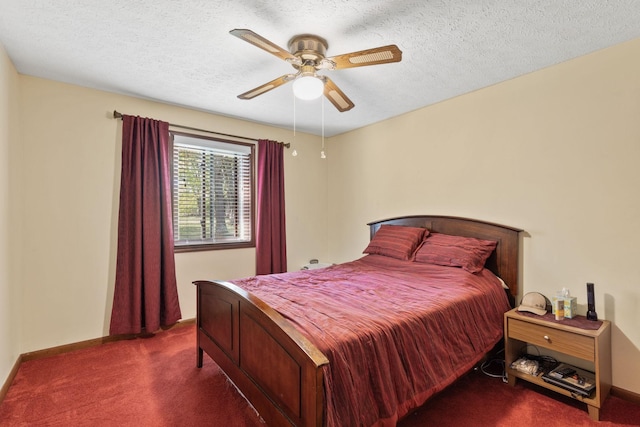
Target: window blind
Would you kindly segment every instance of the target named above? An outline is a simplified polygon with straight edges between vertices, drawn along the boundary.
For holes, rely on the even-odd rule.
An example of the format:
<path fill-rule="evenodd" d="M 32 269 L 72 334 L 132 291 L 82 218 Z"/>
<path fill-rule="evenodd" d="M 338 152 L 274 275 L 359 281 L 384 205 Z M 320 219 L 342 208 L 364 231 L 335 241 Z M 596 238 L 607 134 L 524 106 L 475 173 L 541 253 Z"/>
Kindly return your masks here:
<path fill-rule="evenodd" d="M 173 148 L 173 216 L 174 242 L 176 246 L 250 242 L 252 238 L 252 175 L 251 146 L 215 141 L 193 137 L 175 136 Z"/>

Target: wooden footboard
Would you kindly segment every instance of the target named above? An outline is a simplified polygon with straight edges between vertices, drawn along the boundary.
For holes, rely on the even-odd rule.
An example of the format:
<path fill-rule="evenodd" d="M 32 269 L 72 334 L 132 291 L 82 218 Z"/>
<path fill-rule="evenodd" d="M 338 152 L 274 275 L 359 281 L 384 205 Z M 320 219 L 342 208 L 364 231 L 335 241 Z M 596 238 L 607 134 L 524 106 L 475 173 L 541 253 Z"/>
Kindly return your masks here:
<path fill-rule="evenodd" d="M 322 366 L 329 363 L 326 357 L 285 319 L 257 297 L 229 282 L 194 281 L 197 288 L 197 366 L 202 368 L 204 351 L 215 361 L 242 392 L 268 425 L 322 426 L 324 399 Z"/>

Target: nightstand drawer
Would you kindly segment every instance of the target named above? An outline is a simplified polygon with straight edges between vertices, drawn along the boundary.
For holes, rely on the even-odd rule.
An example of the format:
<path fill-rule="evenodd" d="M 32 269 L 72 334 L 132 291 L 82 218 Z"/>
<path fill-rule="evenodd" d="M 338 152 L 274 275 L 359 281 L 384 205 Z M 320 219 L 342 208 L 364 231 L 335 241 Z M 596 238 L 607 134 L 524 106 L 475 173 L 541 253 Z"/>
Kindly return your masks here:
<path fill-rule="evenodd" d="M 589 361 L 594 361 L 595 357 L 595 344 L 593 338 L 553 328 L 535 324 L 510 318 L 508 321 L 508 334 L 509 338 L 518 340 L 577 357 Z"/>

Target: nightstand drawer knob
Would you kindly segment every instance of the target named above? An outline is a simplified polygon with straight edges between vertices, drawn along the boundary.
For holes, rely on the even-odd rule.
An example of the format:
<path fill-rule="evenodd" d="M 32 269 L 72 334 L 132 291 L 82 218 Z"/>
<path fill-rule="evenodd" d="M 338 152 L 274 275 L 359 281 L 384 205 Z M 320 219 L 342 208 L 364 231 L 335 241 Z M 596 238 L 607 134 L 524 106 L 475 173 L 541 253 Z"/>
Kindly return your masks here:
<path fill-rule="evenodd" d="M 543 337 L 546 341 L 550 341 L 550 337 L 548 335 L 544 335 Z"/>

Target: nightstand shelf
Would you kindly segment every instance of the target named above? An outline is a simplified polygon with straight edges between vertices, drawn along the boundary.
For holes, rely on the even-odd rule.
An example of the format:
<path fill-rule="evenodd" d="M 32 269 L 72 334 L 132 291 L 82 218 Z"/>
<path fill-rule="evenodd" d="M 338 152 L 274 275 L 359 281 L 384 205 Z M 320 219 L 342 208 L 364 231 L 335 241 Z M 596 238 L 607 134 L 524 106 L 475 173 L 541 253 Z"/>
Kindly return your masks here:
<path fill-rule="evenodd" d="M 586 403 L 590 417 L 595 420 L 599 420 L 599 411 L 610 390 L 611 384 L 611 323 L 605 320 L 588 325 L 600 326 L 598 329 L 586 329 L 579 326 L 584 317 L 569 321 L 552 321 L 547 317 L 522 314 L 515 309 L 505 313 L 505 363 L 509 384 L 514 386 L 519 378 L 581 401 Z M 596 389 L 589 397 L 584 397 L 567 390 L 544 381 L 541 374 L 534 376 L 510 368 L 511 363 L 520 357 L 522 351 L 528 344 L 541 348 L 548 349 L 560 354 L 583 360 L 595 375 Z"/>

